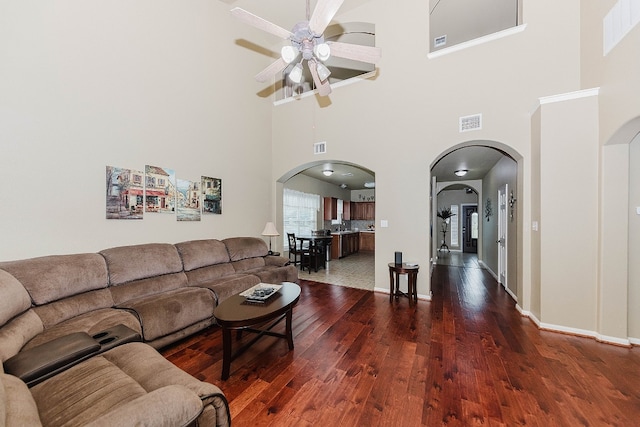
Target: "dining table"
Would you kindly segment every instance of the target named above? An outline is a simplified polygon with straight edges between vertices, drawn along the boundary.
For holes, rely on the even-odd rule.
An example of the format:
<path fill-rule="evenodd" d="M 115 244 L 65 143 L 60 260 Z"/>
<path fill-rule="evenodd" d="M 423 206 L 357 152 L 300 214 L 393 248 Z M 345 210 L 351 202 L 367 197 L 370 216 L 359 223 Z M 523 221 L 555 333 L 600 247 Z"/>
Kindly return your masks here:
<path fill-rule="evenodd" d="M 296 239 L 300 242 L 300 246 L 303 250 L 308 251 L 309 255 L 306 263 L 304 261 L 300 264 L 302 269 L 309 267 L 309 273 L 312 267 L 317 272 L 319 268 L 326 268 L 325 262 L 329 260 L 330 252 L 329 246 L 330 247 L 332 240 L 332 235 L 296 235 Z M 305 246 L 305 241 L 309 244 Z"/>

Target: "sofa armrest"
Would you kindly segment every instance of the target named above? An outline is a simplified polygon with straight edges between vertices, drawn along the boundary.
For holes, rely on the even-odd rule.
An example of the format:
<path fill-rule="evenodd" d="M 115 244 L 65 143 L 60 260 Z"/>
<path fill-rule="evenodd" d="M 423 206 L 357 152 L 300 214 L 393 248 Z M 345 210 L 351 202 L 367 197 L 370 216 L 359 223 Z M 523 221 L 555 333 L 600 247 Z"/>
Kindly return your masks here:
<path fill-rule="evenodd" d="M 268 255 L 266 256 L 265 257 L 265 263 L 266 265 L 275 266 L 285 266 L 289 264 L 289 259 L 282 256 Z"/>
<path fill-rule="evenodd" d="M 94 427 L 107 427 L 127 425 L 147 425 L 186 426 L 192 424 L 202 412 L 203 404 L 197 395 L 183 386 L 175 385 L 170 385 L 150 392 L 124 404 L 110 411 L 104 415 L 90 422 L 87 426 Z"/>
<path fill-rule="evenodd" d="M 5 372 L 21 379 L 30 387 L 76 364 L 90 356 L 98 353 L 101 348 L 101 344 L 84 332 L 77 332 L 63 336 L 21 352 L 5 361 L 4 366 Z"/>

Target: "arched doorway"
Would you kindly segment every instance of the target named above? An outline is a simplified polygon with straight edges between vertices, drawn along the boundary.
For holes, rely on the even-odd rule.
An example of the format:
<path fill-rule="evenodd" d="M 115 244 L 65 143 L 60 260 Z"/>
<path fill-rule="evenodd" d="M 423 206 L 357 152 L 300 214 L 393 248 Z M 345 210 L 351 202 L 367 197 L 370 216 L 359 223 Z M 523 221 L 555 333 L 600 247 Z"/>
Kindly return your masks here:
<path fill-rule="evenodd" d="M 276 193 L 276 220 L 285 238 L 287 231 L 298 218 L 295 206 L 291 207 L 289 195 L 318 199 L 319 205 L 315 218 L 311 219 L 311 225 L 298 229 L 307 232 L 322 230 L 332 236 L 332 244 L 325 268 L 304 273 L 301 278 L 320 281 L 333 284 L 373 290 L 374 286 L 375 262 L 375 173 L 364 166 L 340 160 L 322 160 L 301 165 L 289 171 L 277 180 Z M 287 254 L 288 244 L 283 240 L 283 252 Z"/>
<path fill-rule="evenodd" d="M 475 206 L 477 225 L 477 258 L 479 265 L 487 269 L 512 297 L 516 301 L 522 296 L 521 279 L 518 272 L 521 252 L 519 239 L 520 225 L 517 199 L 522 190 L 518 162 L 523 159 L 517 152 L 508 146 L 494 141 L 470 141 L 455 146 L 444 152 L 431 166 L 431 251 L 434 262 L 444 253 L 441 248 L 443 238 L 435 232 L 441 230 L 442 221 L 438 219 L 438 210 L 444 208 L 455 210 L 459 220 L 453 225 L 457 228 L 457 238 L 449 241 L 455 250 L 464 253 L 463 226 L 470 226 L 464 216 L 465 205 Z M 459 192 L 468 192 L 472 199 L 465 199 Z M 467 209 L 468 214 L 474 209 Z M 467 233 L 473 232 L 465 229 Z"/>

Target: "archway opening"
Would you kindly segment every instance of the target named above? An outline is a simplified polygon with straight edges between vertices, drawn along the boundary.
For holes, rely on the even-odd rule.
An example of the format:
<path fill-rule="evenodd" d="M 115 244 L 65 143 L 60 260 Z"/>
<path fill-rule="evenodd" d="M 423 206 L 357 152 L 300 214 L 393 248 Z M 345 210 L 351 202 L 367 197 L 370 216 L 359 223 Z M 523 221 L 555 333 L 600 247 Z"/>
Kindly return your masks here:
<path fill-rule="evenodd" d="M 518 237 L 521 233 L 518 217 L 517 195 L 521 192 L 518 163 L 522 158 L 516 151 L 504 144 L 493 141 L 468 141 L 445 151 L 431 166 L 431 236 L 430 247 L 433 263 L 460 263 L 462 258 L 457 254 L 472 254 L 471 262 L 488 271 L 517 302 L 520 292 L 518 271 L 520 244 Z M 444 225 L 438 214 L 444 208 L 456 215 L 449 220 L 446 237 L 442 232 Z"/>
<path fill-rule="evenodd" d="M 287 233 L 295 233 L 297 240 L 301 241 L 299 236 L 324 234 L 331 237 L 330 247 L 325 249 L 324 261 L 319 269 L 306 269 L 299 274 L 301 278 L 339 285 L 374 290 L 375 260 L 375 173 L 364 166 L 341 160 L 323 160 L 297 166 L 282 176 L 278 181 L 276 200 L 276 223 L 283 231 L 282 247 L 284 255 L 291 258 Z"/>

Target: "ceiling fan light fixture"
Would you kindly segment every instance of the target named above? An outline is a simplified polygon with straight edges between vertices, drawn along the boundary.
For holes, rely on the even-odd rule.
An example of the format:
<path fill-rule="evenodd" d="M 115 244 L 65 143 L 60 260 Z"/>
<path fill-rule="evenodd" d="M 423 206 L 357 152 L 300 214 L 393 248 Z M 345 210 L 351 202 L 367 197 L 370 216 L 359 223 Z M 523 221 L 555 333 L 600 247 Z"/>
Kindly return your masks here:
<path fill-rule="evenodd" d="M 295 83 L 300 83 L 302 80 L 303 69 L 301 63 L 297 63 L 293 68 L 289 74 L 289 79 Z"/>
<path fill-rule="evenodd" d="M 326 169 L 322 171 L 323 175 L 327 176 L 331 176 L 333 174 L 333 170 L 327 169 Z"/>
<path fill-rule="evenodd" d="M 331 72 L 326 66 L 319 62 L 317 62 L 316 68 L 320 81 L 324 81 L 327 80 L 331 73 Z"/>
<path fill-rule="evenodd" d="M 281 56 L 284 61 L 288 64 L 289 64 L 298 56 L 298 52 L 293 46 L 289 45 L 282 47 L 281 52 Z"/>
<path fill-rule="evenodd" d="M 468 170 L 464 169 L 459 169 L 461 170 L 457 170 L 454 172 L 456 176 L 460 177 L 465 176 L 468 172 Z"/>
<path fill-rule="evenodd" d="M 319 60 L 324 62 L 325 61 L 330 58 L 331 51 L 330 46 L 326 43 L 320 43 L 316 45 L 315 45 L 313 49 L 313 51 L 315 55 Z"/>

